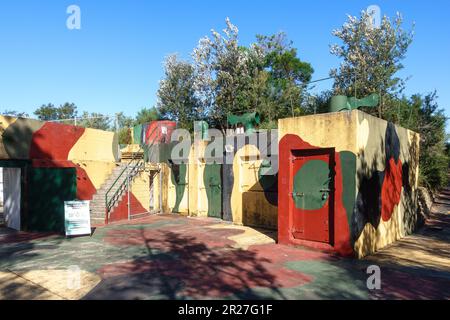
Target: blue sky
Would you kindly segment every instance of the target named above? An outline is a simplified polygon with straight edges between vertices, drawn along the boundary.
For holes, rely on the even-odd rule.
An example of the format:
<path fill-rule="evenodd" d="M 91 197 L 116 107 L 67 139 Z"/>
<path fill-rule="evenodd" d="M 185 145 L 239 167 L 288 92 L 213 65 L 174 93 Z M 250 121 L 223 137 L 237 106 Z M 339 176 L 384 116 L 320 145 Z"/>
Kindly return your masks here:
<path fill-rule="evenodd" d="M 158 83 L 163 74 L 162 63 L 165 56 L 171 53 L 178 53 L 184 58 L 188 58 L 201 37 L 209 34 L 211 28 L 222 30 L 226 16 L 239 28 L 241 44 L 251 44 L 255 39 L 255 34 L 271 34 L 281 31 L 286 32 L 299 51 L 300 58 L 311 63 L 315 70 L 314 79 L 327 77 L 330 69 L 339 65 L 339 60 L 329 53 L 329 45 L 337 41 L 330 32 L 345 22 L 347 14 L 358 15 L 361 10 L 373 4 L 378 5 L 383 13 L 393 17 L 398 10 L 404 15 L 406 29 L 416 22 L 414 41 L 409 50 L 401 76 L 412 76 L 407 85 L 407 93 L 438 91 L 440 105 L 450 114 L 450 2 L 445 0 L 439 1 L 374 0 L 368 1 L 353 1 L 349 0 L 333 1 L 318 0 L 310 1 L 233 1 L 170 1 L 116 0 L 102 1 L 74 0 L 70 1 L 42 0 L 38 1 L 12 0 L 0 0 L 0 111 L 11 109 L 32 113 L 35 108 L 45 103 L 61 104 L 67 101 L 75 103 L 80 110 L 110 114 L 121 111 L 131 116 L 142 107 L 149 107 L 155 105 Z M 76 3 L 81 9 L 81 30 L 70 30 L 66 29 L 67 7 Z M 320 84 L 315 90 L 331 88 L 332 82 L 328 81 Z"/>

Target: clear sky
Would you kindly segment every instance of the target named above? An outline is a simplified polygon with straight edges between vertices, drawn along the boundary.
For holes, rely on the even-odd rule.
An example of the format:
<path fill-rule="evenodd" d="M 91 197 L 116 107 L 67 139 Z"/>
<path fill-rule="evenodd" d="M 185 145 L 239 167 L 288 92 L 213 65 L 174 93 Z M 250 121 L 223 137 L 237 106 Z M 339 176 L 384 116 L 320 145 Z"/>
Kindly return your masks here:
<path fill-rule="evenodd" d="M 410 76 L 407 86 L 407 93 L 438 91 L 440 104 L 450 116 L 450 1 L 375 0 L 365 1 L 340 0 L 280 1 L 246 1 L 242 0 L 204 1 L 84 0 L 59 1 L 55 0 L 0 0 L 0 111 L 11 109 L 32 113 L 35 108 L 45 103 L 61 104 L 67 101 L 75 103 L 80 110 L 110 114 L 121 111 L 131 116 L 142 107 L 152 107 L 156 102 L 156 93 L 159 81 L 163 74 L 162 63 L 166 54 L 177 53 L 187 60 L 200 37 L 210 34 L 210 29 L 223 30 L 226 16 L 239 28 L 241 44 L 251 44 L 255 39 L 255 34 L 271 34 L 281 31 L 286 32 L 299 50 L 300 58 L 311 63 L 315 70 L 314 79 L 327 77 L 330 68 L 338 66 L 339 60 L 329 53 L 329 45 L 336 41 L 330 32 L 346 22 L 346 14 L 358 15 L 360 11 L 373 4 L 378 5 L 383 13 L 393 17 L 398 10 L 404 15 L 406 29 L 416 22 L 414 41 L 409 50 L 402 76 Z M 66 26 L 67 8 L 71 3 L 81 7 L 81 30 L 68 30 Z M 332 83 L 328 81 L 320 84 L 315 90 L 330 88 Z"/>

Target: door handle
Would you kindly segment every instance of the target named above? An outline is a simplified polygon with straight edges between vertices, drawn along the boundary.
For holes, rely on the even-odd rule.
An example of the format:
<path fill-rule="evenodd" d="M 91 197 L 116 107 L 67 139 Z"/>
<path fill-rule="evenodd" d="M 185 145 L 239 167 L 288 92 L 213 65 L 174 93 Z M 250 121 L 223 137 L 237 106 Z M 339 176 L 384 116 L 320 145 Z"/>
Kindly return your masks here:
<path fill-rule="evenodd" d="M 330 192 L 330 189 L 321 189 L 320 192 Z"/>
<path fill-rule="evenodd" d="M 304 195 L 304 193 L 302 192 L 298 193 L 290 192 L 289 195 L 303 197 Z"/>

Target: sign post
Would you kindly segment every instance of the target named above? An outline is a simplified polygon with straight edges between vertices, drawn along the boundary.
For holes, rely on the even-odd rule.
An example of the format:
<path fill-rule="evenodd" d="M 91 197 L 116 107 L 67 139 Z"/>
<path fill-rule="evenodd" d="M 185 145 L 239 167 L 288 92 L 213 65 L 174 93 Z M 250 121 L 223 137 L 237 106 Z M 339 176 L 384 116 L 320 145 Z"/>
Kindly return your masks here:
<path fill-rule="evenodd" d="M 71 236 L 87 235 L 91 235 L 90 212 L 89 207 L 90 201 L 64 201 L 65 211 L 65 231 L 66 237 Z"/>

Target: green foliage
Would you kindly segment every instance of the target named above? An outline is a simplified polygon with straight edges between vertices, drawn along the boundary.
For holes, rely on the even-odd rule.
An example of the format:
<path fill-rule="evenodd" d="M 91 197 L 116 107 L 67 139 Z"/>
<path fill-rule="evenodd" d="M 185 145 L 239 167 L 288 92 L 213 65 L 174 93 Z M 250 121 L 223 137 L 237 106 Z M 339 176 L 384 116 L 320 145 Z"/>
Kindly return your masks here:
<path fill-rule="evenodd" d="M 94 113 L 96 112 L 90 113 L 86 111 L 85 110 L 82 114 L 82 115 L 78 121 L 77 120 L 77 125 L 80 126 L 88 128 L 103 130 L 110 130 L 112 129 L 111 124 L 112 120 L 109 116 L 99 113 Z"/>
<path fill-rule="evenodd" d="M 268 74 L 266 85 L 269 103 L 260 111 L 269 122 L 275 119 L 291 116 L 303 115 L 305 111 L 302 105 L 306 95 L 306 91 L 303 83 L 310 81 L 314 71 L 310 64 L 300 60 L 297 56 L 297 49 L 292 47 L 292 41 L 287 40 L 286 33 L 279 33 L 271 36 L 257 35 L 257 46 L 262 53 L 264 69 Z"/>
<path fill-rule="evenodd" d="M 42 105 L 42 106 L 35 110 L 34 114 L 39 118 L 37 119 L 44 121 L 65 120 L 69 123 L 77 116 L 77 106 L 73 103 L 69 103 L 67 102 L 57 107 L 50 103 L 46 105 Z"/>
<path fill-rule="evenodd" d="M 15 111 L 16 110 L 5 109 L 1 114 L 3 115 L 15 117 L 28 118 L 29 116 L 29 114 L 25 112 Z"/>
<path fill-rule="evenodd" d="M 118 136 L 120 146 L 121 145 L 131 144 L 132 142 L 132 140 L 131 131 L 129 127 L 121 127 L 123 128 L 119 129 Z"/>
<path fill-rule="evenodd" d="M 133 125 L 141 124 L 145 124 L 153 121 L 160 120 L 160 116 L 158 111 L 155 107 L 149 108 L 145 108 L 144 106 L 137 114 Z"/>
<path fill-rule="evenodd" d="M 385 116 L 388 120 L 419 133 L 420 135 L 420 155 L 419 170 L 420 174 L 419 179 L 420 184 L 434 191 L 446 186 L 448 182 L 448 172 L 450 159 L 447 150 L 447 136 L 445 132 L 446 118 L 443 109 L 438 107 L 436 91 L 423 96 L 418 93 L 409 98 L 393 99 L 389 101 L 390 108 L 386 111 Z"/>
<path fill-rule="evenodd" d="M 306 96 L 306 102 L 304 105 L 304 109 L 306 114 L 316 114 L 325 113 L 329 112 L 329 104 L 330 100 L 333 95 L 333 91 L 329 90 L 326 90 L 321 92 L 316 95 L 312 95 L 310 94 Z"/>
<path fill-rule="evenodd" d="M 166 58 L 165 67 L 165 78 L 160 82 L 160 86 L 158 92 L 158 109 L 162 117 L 178 122 L 179 127 L 193 131 L 193 121 L 202 119 L 200 105 L 195 95 L 194 84 L 194 71 L 193 66 L 189 63 L 178 59 L 176 55 L 172 55 Z"/>
<path fill-rule="evenodd" d="M 375 114 L 383 119 L 385 110 L 389 105 L 389 100 L 401 93 L 405 85 L 405 80 L 396 75 L 403 67 L 401 62 L 405 57 L 413 36 L 413 31 L 405 31 L 402 27 L 403 20 L 399 13 L 393 21 L 389 17 L 384 16 L 379 27 L 374 27 L 371 22 L 372 17 L 364 10 L 359 18 L 348 15 L 348 21 L 339 29 L 333 31 L 333 35 L 340 39 L 341 43 L 331 46 L 331 53 L 343 60 L 338 70 L 334 69 L 330 72 L 335 78 L 334 88 L 335 93 L 360 98 L 376 93 L 380 95 L 380 102 L 378 110 L 371 108 L 364 111 Z"/>
<path fill-rule="evenodd" d="M 120 112 L 116 114 L 116 123 L 115 125 L 119 127 L 115 129 L 119 129 L 127 127 L 131 127 L 134 125 L 135 121 L 136 120 L 132 117 L 127 116 L 122 112 Z"/>
<path fill-rule="evenodd" d="M 262 116 L 261 128 L 265 126 L 264 122 L 269 122 L 268 127 L 273 127 L 273 123 L 279 118 L 301 115 L 305 113 L 302 104 L 306 95 L 305 82 L 309 82 L 314 71 L 310 64 L 301 60 L 297 55 L 297 51 L 283 32 L 271 36 L 257 35 L 257 42 L 247 47 L 239 45 L 238 28 L 227 19 L 227 25 L 222 34 L 212 30 L 212 38 L 206 37 L 200 40 L 199 44 L 193 53 L 194 85 L 194 93 L 211 127 L 218 127 L 222 129 L 226 128 L 226 118 L 228 114 L 239 114 L 258 111 Z"/>
<path fill-rule="evenodd" d="M 403 69 L 402 61 L 405 57 L 413 37 L 413 32 L 402 30 L 402 17 L 398 14 L 394 20 L 384 16 L 379 27 L 375 27 L 370 24 L 370 15 L 363 11 L 360 18 L 349 16 L 347 23 L 332 33 L 341 40 L 341 45 L 332 45 L 331 52 L 342 59 L 339 70 L 332 70 L 331 75 L 335 77 L 334 94 L 343 94 L 349 96 L 363 97 L 373 93 L 378 93 L 381 99 L 378 110 L 370 108 L 361 108 L 366 112 L 371 113 L 419 133 L 421 138 L 420 145 L 419 179 L 420 184 L 434 190 L 444 187 L 447 183 L 449 160 L 446 148 L 446 136 L 445 132 L 446 118 L 443 111 L 436 102 L 436 93 L 424 95 L 418 94 L 409 97 L 399 97 L 405 86 L 405 80 L 397 76 L 397 72 Z M 322 102 L 315 106 L 322 108 Z"/>

